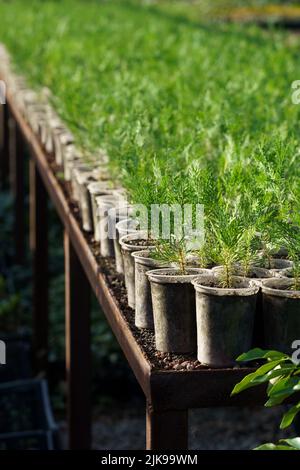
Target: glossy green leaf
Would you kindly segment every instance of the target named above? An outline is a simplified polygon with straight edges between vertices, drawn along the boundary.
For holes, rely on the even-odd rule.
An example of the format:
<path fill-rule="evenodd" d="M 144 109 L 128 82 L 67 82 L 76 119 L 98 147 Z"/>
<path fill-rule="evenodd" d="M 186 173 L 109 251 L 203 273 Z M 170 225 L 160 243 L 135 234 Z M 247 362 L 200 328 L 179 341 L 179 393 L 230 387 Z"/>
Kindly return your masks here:
<path fill-rule="evenodd" d="M 281 362 L 281 358 L 280 360 L 270 362 L 261 366 L 253 373 L 249 374 L 245 377 L 237 384 L 235 386 L 231 394 L 232 395 L 239 393 L 244 390 L 248 388 L 253 387 L 262 383 L 269 381 L 269 378 L 267 374 L 269 371 L 274 369 Z"/>
<path fill-rule="evenodd" d="M 289 450 L 287 451 L 293 450 L 297 450 L 292 447 L 288 445 L 276 444 L 278 445 L 271 443 L 267 443 L 254 448 L 254 450 L 259 450 L 257 451 L 264 450 L 268 450 L 272 451 L 279 450 Z"/>
<path fill-rule="evenodd" d="M 298 450 L 300 450 L 300 437 L 294 437 L 296 438 L 283 439 L 279 442 L 283 442 L 286 443 L 292 447 Z"/>
<path fill-rule="evenodd" d="M 284 429 L 290 426 L 292 423 L 294 419 L 300 411 L 300 401 L 299 403 L 289 409 L 283 416 L 280 426 L 281 429 Z"/>
<path fill-rule="evenodd" d="M 255 348 L 245 353 L 241 354 L 237 359 L 237 361 L 242 362 L 247 362 L 260 359 L 269 359 L 271 360 L 284 359 L 289 357 L 285 354 L 278 351 L 270 350 L 263 350 L 259 348 Z"/>

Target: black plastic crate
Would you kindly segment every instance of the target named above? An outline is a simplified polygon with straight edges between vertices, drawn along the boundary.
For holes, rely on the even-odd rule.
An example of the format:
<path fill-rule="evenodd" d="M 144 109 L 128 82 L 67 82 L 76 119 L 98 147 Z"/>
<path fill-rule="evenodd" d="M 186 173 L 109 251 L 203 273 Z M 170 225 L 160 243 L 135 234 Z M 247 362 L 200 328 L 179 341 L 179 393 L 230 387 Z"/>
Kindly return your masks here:
<path fill-rule="evenodd" d="M 35 430 L 47 430 L 56 428 L 51 409 L 47 384 L 44 380 L 34 379 L 29 379 L 5 383 L 0 385 L 0 433 L 28 431 Z"/>
<path fill-rule="evenodd" d="M 57 438 L 56 434 L 52 431 L 28 431 L 26 432 L 16 433 L 12 433 L 0 434 L 0 451 L 3 450 L 53 450 L 57 449 Z"/>

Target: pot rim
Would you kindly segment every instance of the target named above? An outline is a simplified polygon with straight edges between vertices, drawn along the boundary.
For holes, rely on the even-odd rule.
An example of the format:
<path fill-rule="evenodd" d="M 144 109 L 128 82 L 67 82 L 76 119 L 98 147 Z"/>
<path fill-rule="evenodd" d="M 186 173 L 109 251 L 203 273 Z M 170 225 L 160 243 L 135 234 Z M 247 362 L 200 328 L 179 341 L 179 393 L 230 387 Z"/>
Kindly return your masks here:
<path fill-rule="evenodd" d="M 148 271 L 146 274 L 151 282 L 162 284 L 169 284 L 188 283 L 192 283 L 195 278 L 201 276 L 201 268 L 197 268 L 187 267 L 188 274 L 184 274 L 172 275 L 166 273 L 171 272 L 181 272 L 178 268 L 171 267 L 169 268 L 162 268 Z"/>
<path fill-rule="evenodd" d="M 273 287 L 266 285 L 268 280 L 268 283 L 274 283 L 276 284 L 285 283 L 291 286 L 293 282 L 293 278 L 283 277 L 275 277 L 277 278 L 267 279 L 261 282 L 261 289 L 264 295 L 265 294 L 277 297 L 300 299 L 300 291 L 292 290 L 277 289 Z"/>
<path fill-rule="evenodd" d="M 93 181 L 87 185 L 88 189 L 91 194 L 95 194 L 99 193 L 99 197 L 101 192 L 104 192 L 103 196 L 104 195 L 108 195 L 112 194 L 113 189 L 109 188 L 106 182 Z"/>
<path fill-rule="evenodd" d="M 257 270 L 262 273 L 266 273 L 265 274 L 269 273 L 269 277 L 257 277 L 259 278 L 250 277 L 246 276 L 246 277 L 240 274 L 234 274 L 234 276 L 241 277 L 253 280 L 264 279 L 268 279 L 273 278 L 275 277 L 275 273 L 273 273 L 271 269 L 269 269 L 262 267 L 253 265 L 249 268 L 252 270 Z M 213 273 L 217 273 L 223 269 L 224 267 L 223 265 L 219 265 L 211 268 L 211 270 Z M 233 268 L 233 272 L 238 272 L 239 266 L 237 266 L 234 270 Z"/>
<path fill-rule="evenodd" d="M 151 251 L 151 247 L 150 249 L 142 250 L 133 252 L 132 255 L 134 257 L 135 261 L 136 264 L 140 264 L 148 267 L 153 266 L 153 268 L 161 266 L 162 267 L 167 267 L 169 266 L 167 262 L 162 261 L 158 259 L 154 259 L 149 256 L 149 255 Z"/>
<path fill-rule="evenodd" d="M 202 276 L 195 279 L 192 283 L 194 287 L 196 292 L 198 293 L 216 296 L 231 296 L 242 297 L 256 295 L 259 290 L 259 286 L 252 283 L 252 280 L 238 276 L 233 277 L 239 280 L 239 279 L 248 284 L 249 285 L 245 287 L 235 288 L 226 288 L 214 287 L 206 286 L 201 283 L 205 277 Z M 215 276 L 213 275 L 209 278 L 214 278 Z M 208 278 L 206 275 L 206 280 Z"/>
<path fill-rule="evenodd" d="M 138 245 L 132 245 L 127 243 L 127 241 L 136 240 L 147 240 L 148 233 L 146 231 L 138 230 L 140 231 L 135 231 L 122 236 L 119 240 L 122 250 L 127 251 L 134 252 L 139 251 L 141 247 Z M 149 249 L 155 248 L 155 246 L 154 245 L 150 245 L 146 247 Z"/>
<path fill-rule="evenodd" d="M 116 199 L 114 195 L 110 194 L 105 194 L 97 196 L 96 195 L 96 200 L 97 206 L 101 206 L 114 207 L 116 203 Z"/>

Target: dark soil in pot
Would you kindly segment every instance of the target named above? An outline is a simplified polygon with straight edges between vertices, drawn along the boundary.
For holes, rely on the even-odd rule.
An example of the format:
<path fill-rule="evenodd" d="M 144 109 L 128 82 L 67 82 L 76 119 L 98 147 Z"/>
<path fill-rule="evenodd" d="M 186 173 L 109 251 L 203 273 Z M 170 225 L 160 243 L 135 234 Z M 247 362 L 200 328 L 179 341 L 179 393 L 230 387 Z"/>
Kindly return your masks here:
<path fill-rule="evenodd" d="M 263 308 L 264 333 L 265 341 L 265 347 L 269 349 L 275 349 L 290 354 L 293 352 L 291 347 L 294 340 L 300 339 L 300 291 L 291 290 L 293 283 L 293 279 L 289 278 L 274 278 L 262 282 Z"/>
<path fill-rule="evenodd" d="M 120 238 L 120 242 L 123 259 L 125 282 L 127 292 L 128 300 L 128 304 L 131 308 L 135 309 L 135 262 L 132 253 L 138 251 L 143 247 L 150 249 L 154 248 L 150 240 L 147 240 L 147 234 L 144 232 L 135 232 L 124 236 Z"/>
<path fill-rule="evenodd" d="M 151 245 L 151 246 L 155 246 L 155 241 L 151 239 L 132 239 L 134 240 L 129 240 L 125 243 L 130 246 L 140 247 L 141 249 L 145 247 L 147 248 L 147 247 Z"/>
<path fill-rule="evenodd" d="M 157 350 L 162 352 L 183 353 L 191 353 L 195 351 L 197 346 L 196 329 L 196 319 L 195 296 L 192 280 L 201 274 L 201 270 L 196 268 L 188 268 L 186 274 L 182 274 L 177 268 L 167 268 L 148 271 L 147 275 L 150 281 L 151 287 L 156 346 Z"/>
<path fill-rule="evenodd" d="M 252 345 L 253 330 L 257 296 L 259 288 L 257 285 L 251 285 L 250 281 L 246 279 L 238 277 L 234 277 L 234 281 L 233 288 L 222 288 L 218 279 L 214 276 L 198 278 L 193 282 L 196 292 L 197 326 L 198 360 L 202 363 L 212 367 L 231 367 L 235 365 L 236 358 L 242 353 L 250 349 Z"/>

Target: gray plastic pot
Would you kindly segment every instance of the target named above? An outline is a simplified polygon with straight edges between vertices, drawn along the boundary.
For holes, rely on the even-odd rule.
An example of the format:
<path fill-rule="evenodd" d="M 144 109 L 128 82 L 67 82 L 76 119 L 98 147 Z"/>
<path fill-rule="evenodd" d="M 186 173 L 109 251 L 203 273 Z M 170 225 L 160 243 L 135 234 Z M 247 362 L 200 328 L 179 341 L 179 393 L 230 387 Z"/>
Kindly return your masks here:
<path fill-rule="evenodd" d="M 159 268 L 168 267 L 167 263 L 154 259 L 150 257 L 151 250 L 144 250 L 142 251 L 137 251 L 132 253 L 135 263 L 135 325 L 140 328 L 154 329 L 153 310 L 152 306 L 151 289 L 149 280 L 146 274 L 149 271 Z"/>
<path fill-rule="evenodd" d="M 111 194 L 112 195 L 107 195 L 97 196 L 96 199 L 97 211 L 99 234 L 100 248 L 100 252 L 101 256 L 106 257 L 114 257 L 114 247 L 113 238 L 110 237 L 109 228 L 109 220 L 108 218 L 109 210 L 116 206 L 118 204 L 118 200 L 116 199 L 115 195 Z"/>
<path fill-rule="evenodd" d="M 263 281 L 261 286 L 263 299 L 263 312 L 265 347 L 269 349 L 275 349 L 290 354 L 293 352 L 291 347 L 294 340 L 300 339 L 300 291 L 289 290 L 293 283 L 293 279 L 289 278 L 275 278 Z"/>
<path fill-rule="evenodd" d="M 124 273 L 124 268 L 123 257 L 119 240 L 121 237 L 130 233 L 134 233 L 138 231 L 137 226 L 138 222 L 133 219 L 124 219 L 117 222 L 116 227 L 116 237 L 114 240 L 115 259 L 116 265 L 116 271 L 121 274 Z"/>
<path fill-rule="evenodd" d="M 95 241 L 100 241 L 99 222 L 99 215 L 97 203 L 96 198 L 100 196 L 104 196 L 113 195 L 113 190 L 109 188 L 109 181 L 100 181 L 90 183 L 87 187 L 89 195 L 92 212 L 93 227 L 94 237 Z"/>
<path fill-rule="evenodd" d="M 110 180 L 111 178 L 111 174 L 109 170 L 106 165 L 98 165 L 96 166 L 98 167 L 94 168 L 93 173 L 94 178 L 98 181 L 103 181 Z"/>
<path fill-rule="evenodd" d="M 266 265 L 265 267 L 270 270 L 273 274 L 273 275 L 277 275 L 281 271 L 285 269 L 293 266 L 293 262 L 289 260 L 285 259 L 277 258 L 272 258 L 270 262 L 270 267 L 269 269 Z"/>
<path fill-rule="evenodd" d="M 148 271 L 147 275 L 150 281 L 153 310 L 156 349 L 159 351 L 173 353 L 191 353 L 195 352 L 197 347 L 196 322 L 195 291 L 191 282 L 201 274 L 202 270 L 197 268 L 189 268 L 184 276 L 177 268 L 165 268 Z"/>
<path fill-rule="evenodd" d="M 80 171 L 80 170 L 76 173 L 77 181 L 77 186 L 79 198 L 79 204 L 81 213 L 83 229 L 88 232 L 93 232 L 93 224 L 91 202 L 88 190 L 88 185 L 92 182 L 94 182 L 94 179 L 92 175 L 92 172 L 88 171 Z"/>
<path fill-rule="evenodd" d="M 65 148 L 65 155 L 63 160 L 64 164 L 63 166 L 64 168 L 64 177 L 65 181 L 71 181 L 72 170 L 75 165 L 78 164 L 82 163 L 83 158 L 81 152 L 73 145 L 71 144 Z"/>
<path fill-rule="evenodd" d="M 144 240 L 147 244 L 147 233 L 140 231 L 141 232 L 136 231 L 136 232 L 123 236 L 120 240 L 121 249 L 123 258 L 124 272 L 125 280 L 125 284 L 127 292 L 128 304 L 132 309 L 135 309 L 135 262 L 132 253 L 137 251 L 141 251 L 145 249 L 152 249 L 155 247 L 149 243 L 149 245 L 142 245 L 138 242 Z"/>
<path fill-rule="evenodd" d="M 79 173 L 83 172 L 87 172 L 90 173 L 92 168 L 88 165 L 84 163 L 78 162 L 74 162 L 74 164 L 71 170 L 71 185 L 73 200 L 79 203 L 80 197 L 80 190 L 78 180 Z"/>
<path fill-rule="evenodd" d="M 252 284 L 251 281 L 244 278 L 234 277 L 236 288 L 224 288 L 216 287 L 218 283 L 216 276 L 207 276 L 195 280 L 193 283 L 196 293 L 198 361 L 213 368 L 224 367 L 231 367 L 236 364 L 235 360 L 242 353 L 249 350 L 252 345 L 253 330 L 257 295 L 259 288 L 256 284 Z"/>
<path fill-rule="evenodd" d="M 283 269 L 278 272 L 275 273 L 275 277 L 283 277 L 292 278 L 293 276 L 293 267 L 289 267 L 284 269 Z"/>
<path fill-rule="evenodd" d="M 59 129 L 53 133 L 55 160 L 58 166 L 59 165 L 63 165 L 63 155 L 65 151 L 66 146 L 67 146 L 74 143 L 74 138 L 70 132 L 66 130 L 61 130 Z"/>
<path fill-rule="evenodd" d="M 119 235 L 117 227 L 118 223 L 128 219 L 131 212 L 131 206 L 127 204 L 122 204 L 121 202 L 120 207 L 111 208 L 109 212 L 109 220 L 110 232 L 114 233 L 113 239 L 114 249 L 115 263 L 116 271 L 119 273 L 123 273 L 123 257 L 119 241 Z"/>
<path fill-rule="evenodd" d="M 41 139 L 43 144 L 44 144 L 46 151 L 50 154 L 54 153 L 54 134 L 57 130 L 62 133 L 62 132 L 66 131 L 66 129 L 62 124 L 59 118 L 50 111 L 50 112 L 47 113 L 49 117 L 48 118 L 46 122 L 46 126 L 43 127 L 41 135 Z"/>

